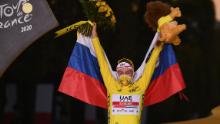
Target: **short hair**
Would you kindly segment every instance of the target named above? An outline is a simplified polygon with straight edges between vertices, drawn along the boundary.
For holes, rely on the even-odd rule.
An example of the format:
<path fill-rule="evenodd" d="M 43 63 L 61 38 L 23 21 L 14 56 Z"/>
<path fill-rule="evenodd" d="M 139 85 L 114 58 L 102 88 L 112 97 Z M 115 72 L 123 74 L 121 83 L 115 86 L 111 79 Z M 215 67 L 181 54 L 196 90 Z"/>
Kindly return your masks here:
<path fill-rule="evenodd" d="M 130 59 L 125 58 L 121 58 L 123 59 L 118 60 L 117 64 L 119 64 L 123 62 L 125 62 L 131 65 L 132 67 L 133 68 L 134 68 L 134 64 L 133 63 Z"/>

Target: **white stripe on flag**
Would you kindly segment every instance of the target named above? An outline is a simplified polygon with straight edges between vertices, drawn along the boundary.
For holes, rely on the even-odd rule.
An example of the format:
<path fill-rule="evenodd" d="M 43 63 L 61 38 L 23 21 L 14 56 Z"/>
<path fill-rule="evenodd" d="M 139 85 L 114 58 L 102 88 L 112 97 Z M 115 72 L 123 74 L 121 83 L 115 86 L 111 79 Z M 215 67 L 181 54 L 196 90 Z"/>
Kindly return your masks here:
<path fill-rule="evenodd" d="M 133 81 L 135 81 L 139 79 L 142 74 L 143 73 L 146 61 L 154 47 L 159 37 L 159 33 L 157 31 L 154 37 L 148 50 L 145 56 L 144 60 L 141 65 L 137 70 L 135 73 L 135 75 L 133 79 Z"/>

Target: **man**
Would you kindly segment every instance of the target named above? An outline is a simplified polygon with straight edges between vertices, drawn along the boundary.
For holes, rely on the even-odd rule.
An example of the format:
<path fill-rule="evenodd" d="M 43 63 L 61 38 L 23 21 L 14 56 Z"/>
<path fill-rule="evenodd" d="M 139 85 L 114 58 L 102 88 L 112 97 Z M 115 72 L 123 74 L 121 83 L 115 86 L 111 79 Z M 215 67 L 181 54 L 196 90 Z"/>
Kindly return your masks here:
<path fill-rule="evenodd" d="M 166 40 L 162 42 L 163 41 L 158 41 L 153 50 L 151 54 L 149 59 L 146 64 L 142 76 L 137 80 L 133 82 L 134 72 L 134 66 L 131 60 L 127 59 L 123 59 L 119 60 L 116 69 L 117 75 L 117 79 L 113 76 L 109 67 L 108 62 L 105 57 L 105 55 L 98 38 L 96 30 L 96 24 L 94 24 L 92 35 L 92 41 L 97 57 L 100 68 L 100 70 L 105 86 L 107 90 L 108 100 L 108 118 L 109 124 L 140 124 L 141 120 L 141 114 L 143 107 L 143 101 L 145 90 L 147 89 L 155 68 L 157 60 L 162 49 L 164 43 L 173 43 L 173 41 Z M 171 8 L 171 13 L 164 17 L 161 17 L 158 21 L 158 32 L 161 27 L 174 19 L 173 14 L 174 16 L 181 15 L 181 11 L 177 8 Z M 170 35 L 174 37 L 176 36 L 181 32 L 175 33 Z M 172 30 L 177 28 L 174 26 L 169 29 Z"/>
<path fill-rule="evenodd" d="M 158 42 L 158 44 L 157 44 L 152 52 L 151 56 L 146 64 L 144 71 L 142 75 L 138 80 L 134 82 L 132 81 L 134 74 L 134 66 L 132 62 L 128 59 L 123 59 L 119 61 L 117 66 L 116 69 L 117 75 L 117 79 L 115 79 L 111 72 L 111 70 L 106 59 L 102 48 L 99 41 L 96 31 L 96 24 L 93 29 L 92 36 L 92 40 L 93 44 L 97 57 L 104 83 L 107 89 L 108 97 L 108 108 L 109 124 L 140 124 L 141 110 L 142 112 L 143 106 L 143 98 L 145 91 L 148 86 L 155 68 L 157 60 L 161 50 L 162 50 L 163 44 L 162 42 Z"/>

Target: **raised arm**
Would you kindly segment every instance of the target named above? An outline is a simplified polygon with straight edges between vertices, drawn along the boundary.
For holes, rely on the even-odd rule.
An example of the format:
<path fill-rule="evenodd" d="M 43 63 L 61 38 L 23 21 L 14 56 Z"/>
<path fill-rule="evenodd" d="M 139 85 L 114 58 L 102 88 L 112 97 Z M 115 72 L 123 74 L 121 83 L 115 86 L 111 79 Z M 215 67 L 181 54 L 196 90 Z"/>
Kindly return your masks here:
<path fill-rule="evenodd" d="M 115 81 L 115 79 L 112 74 L 105 56 L 104 51 L 101 45 L 98 37 L 96 33 L 96 25 L 93 30 L 92 37 L 92 41 L 95 51 L 98 61 L 100 67 L 100 71 L 105 85 L 108 90 L 112 90 L 110 89 L 113 88 Z"/>
<path fill-rule="evenodd" d="M 154 71 L 156 66 L 156 63 L 158 59 L 160 53 L 163 47 L 163 44 L 165 43 L 158 43 L 153 50 L 148 61 L 147 62 L 145 66 L 144 71 L 142 75 L 138 81 L 137 80 L 136 85 L 139 85 L 144 91 L 147 88 L 150 82 Z"/>

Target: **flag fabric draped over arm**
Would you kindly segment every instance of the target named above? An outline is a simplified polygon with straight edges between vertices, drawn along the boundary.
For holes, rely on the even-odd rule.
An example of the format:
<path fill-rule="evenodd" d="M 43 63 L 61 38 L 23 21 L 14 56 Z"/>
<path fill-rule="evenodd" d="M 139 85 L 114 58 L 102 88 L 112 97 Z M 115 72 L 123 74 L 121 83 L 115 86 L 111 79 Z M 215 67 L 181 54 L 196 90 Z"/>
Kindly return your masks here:
<path fill-rule="evenodd" d="M 162 101 L 166 99 L 176 93 L 179 92 L 185 88 L 185 85 L 180 68 L 176 60 L 175 54 L 171 45 L 166 44 L 163 49 L 161 53 L 158 61 L 158 65 L 155 70 L 152 78 L 150 86 L 148 88 L 145 93 L 144 105 L 146 106 L 154 104 Z"/>

